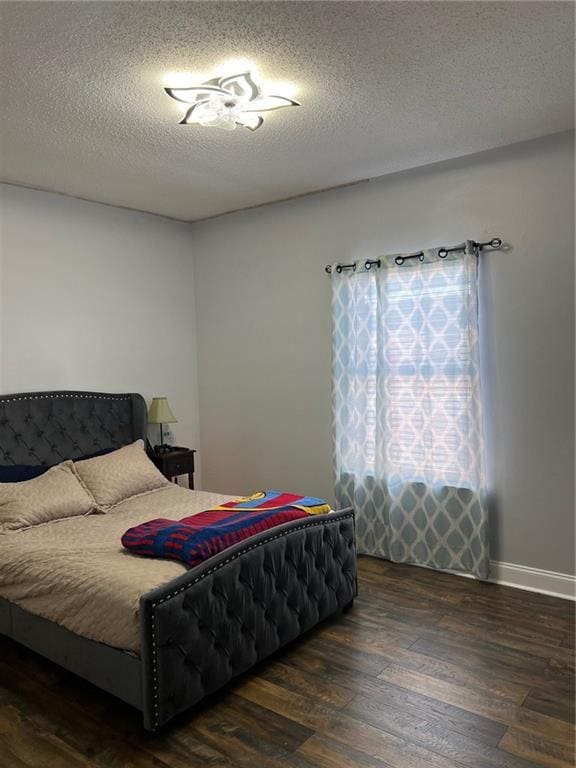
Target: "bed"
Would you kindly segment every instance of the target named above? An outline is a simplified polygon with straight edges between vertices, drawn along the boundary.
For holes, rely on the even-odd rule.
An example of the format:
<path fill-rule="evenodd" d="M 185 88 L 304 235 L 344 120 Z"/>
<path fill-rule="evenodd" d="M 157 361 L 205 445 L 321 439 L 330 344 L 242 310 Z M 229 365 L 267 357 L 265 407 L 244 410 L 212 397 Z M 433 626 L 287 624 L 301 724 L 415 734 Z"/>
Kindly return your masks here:
<path fill-rule="evenodd" d="M 155 516 L 155 506 L 168 504 L 175 519 L 192 508 L 199 511 L 231 497 L 171 487 L 125 501 L 112 515 L 71 518 L 0 537 L 0 632 L 43 655 L 142 711 L 145 729 L 155 730 L 330 616 L 349 608 L 356 594 L 356 560 L 353 510 L 349 509 L 294 521 L 250 537 L 189 570 L 181 563 L 140 558 L 120 550 L 119 535 L 129 526 Z M 0 396 L 0 464 L 54 464 L 146 439 L 147 418 L 145 402 L 140 395 L 81 392 L 40 392 Z M 83 554 L 83 573 L 74 584 L 72 541 Z M 29 589 L 26 581 L 40 578 L 46 581 L 45 592 Z M 59 609 L 48 613 L 43 604 L 48 594 Z M 73 601 L 88 594 L 92 620 L 85 613 L 86 600 Z M 51 544 L 61 554 L 50 559 Z M 2 579 L 2 568 L 11 575 Z"/>

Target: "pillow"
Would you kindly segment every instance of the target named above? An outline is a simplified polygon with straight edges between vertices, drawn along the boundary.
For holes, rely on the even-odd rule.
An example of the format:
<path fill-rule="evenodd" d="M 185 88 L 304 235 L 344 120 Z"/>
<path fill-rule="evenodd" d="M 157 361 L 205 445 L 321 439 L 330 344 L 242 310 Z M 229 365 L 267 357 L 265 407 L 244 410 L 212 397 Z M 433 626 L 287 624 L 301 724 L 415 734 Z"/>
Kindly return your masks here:
<path fill-rule="evenodd" d="M 72 468 L 72 462 L 68 461 L 49 469 L 38 477 L 24 482 L 0 483 L 0 532 L 12 531 L 74 516 L 86 515 L 99 511 L 93 499 L 79 481 Z"/>
<path fill-rule="evenodd" d="M 46 465 L 10 465 L 6 466 L 0 466 L 0 483 L 10 483 L 26 481 L 44 474 L 50 467 Z"/>
<path fill-rule="evenodd" d="M 73 463 L 74 467 L 81 481 L 100 507 L 109 508 L 133 496 L 171 485 L 146 455 L 143 440 L 138 440 L 132 444 L 125 446 L 106 455 Z"/>

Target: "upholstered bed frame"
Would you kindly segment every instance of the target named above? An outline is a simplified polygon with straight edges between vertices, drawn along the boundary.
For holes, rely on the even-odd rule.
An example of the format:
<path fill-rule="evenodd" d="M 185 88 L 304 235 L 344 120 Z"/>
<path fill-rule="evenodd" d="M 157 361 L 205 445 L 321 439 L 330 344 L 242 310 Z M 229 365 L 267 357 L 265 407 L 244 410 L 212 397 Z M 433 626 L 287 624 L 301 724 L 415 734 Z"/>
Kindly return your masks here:
<path fill-rule="evenodd" d="M 76 635 L 59 625 L 29 613 L 0 597 L 0 632 L 12 638 L 141 710 L 147 730 L 154 730 L 325 619 L 351 605 L 356 593 L 356 563 L 353 513 L 351 509 L 281 525 L 242 542 L 213 557 L 174 580 L 140 597 L 141 657 Z M 140 395 L 64 391 L 29 393 L 0 396 L 0 464 L 52 464 L 132 442 L 139 438 L 146 439 L 146 404 Z"/>

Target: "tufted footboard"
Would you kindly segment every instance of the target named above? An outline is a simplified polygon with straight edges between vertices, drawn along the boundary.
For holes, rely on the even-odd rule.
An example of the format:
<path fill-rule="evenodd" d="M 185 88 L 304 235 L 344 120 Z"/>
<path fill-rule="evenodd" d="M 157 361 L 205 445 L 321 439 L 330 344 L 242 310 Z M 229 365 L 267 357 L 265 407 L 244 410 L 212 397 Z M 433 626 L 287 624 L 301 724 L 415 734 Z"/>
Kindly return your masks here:
<path fill-rule="evenodd" d="M 349 510 L 294 521 L 240 543 L 141 598 L 142 666 L 144 725 L 151 730 L 155 729 L 302 634 L 321 621 L 350 604 L 356 593 L 356 564 L 353 510 Z"/>

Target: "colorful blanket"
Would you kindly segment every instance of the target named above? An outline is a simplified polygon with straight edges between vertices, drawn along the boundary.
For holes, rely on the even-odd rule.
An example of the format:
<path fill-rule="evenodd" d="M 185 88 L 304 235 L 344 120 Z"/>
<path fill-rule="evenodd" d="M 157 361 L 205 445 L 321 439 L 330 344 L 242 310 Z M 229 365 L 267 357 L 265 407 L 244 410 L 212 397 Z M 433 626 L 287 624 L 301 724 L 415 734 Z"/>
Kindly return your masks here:
<path fill-rule="evenodd" d="M 225 503 L 216 509 L 222 510 L 237 509 L 248 510 L 252 509 L 265 510 L 280 509 L 290 507 L 302 510 L 308 514 L 322 514 L 330 511 L 329 505 L 322 499 L 281 492 L 279 491 L 269 490 L 267 491 L 257 492 L 250 496 Z"/>
<path fill-rule="evenodd" d="M 145 556 L 180 560 L 192 567 L 234 544 L 262 531 L 309 515 L 326 513 L 331 509 L 323 500 L 275 491 L 265 491 L 227 503 L 223 505 L 180 520 L 155 519 L 128 529 L 121 538 L 122 545 L 133 553 Z"/>

